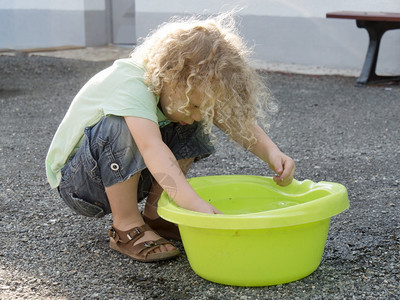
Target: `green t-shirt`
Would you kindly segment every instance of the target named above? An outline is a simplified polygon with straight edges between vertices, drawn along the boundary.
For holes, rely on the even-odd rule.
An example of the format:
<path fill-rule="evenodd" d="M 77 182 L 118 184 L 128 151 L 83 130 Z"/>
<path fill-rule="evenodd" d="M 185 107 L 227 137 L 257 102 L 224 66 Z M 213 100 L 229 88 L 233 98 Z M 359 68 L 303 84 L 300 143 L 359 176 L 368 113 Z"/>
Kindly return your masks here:
<path fill-rule="evenodd" d="M 169 121 L 157 106 L 160 97 L 153 94 L 145 83 L 144 78 L 145 69 L 141 66 L 137 64 L 131 59 L 121 59 L 116 61 L 113 65 L 97 74 L 88 81 L 74 98 L 65 116 L 57 130 L 50 146 L 46 159 L 46 174 L 51 187 L 54 188 L 58 186 L 61 180 L 61 170 L 70 157 L 75 154 L 82 140 L 85 128 L 93 126 L 104 116 L 110 115 L 123 116 L 132 116 L 145 118 L 155 122 L 162 126 L 167 125 Z"/>

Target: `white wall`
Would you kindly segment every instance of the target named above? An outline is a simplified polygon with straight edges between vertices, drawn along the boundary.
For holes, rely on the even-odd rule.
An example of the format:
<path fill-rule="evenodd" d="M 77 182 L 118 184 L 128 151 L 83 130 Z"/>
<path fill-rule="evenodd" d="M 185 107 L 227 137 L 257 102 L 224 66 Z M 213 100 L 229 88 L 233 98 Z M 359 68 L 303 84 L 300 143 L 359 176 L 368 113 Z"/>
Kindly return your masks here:
<path fill-rule="evenodd" d="M 136 12 L 142 12 L 165 13 L 216 13 L 235 8 L 243 8 L 241 13 L 245 15 L 258 15 L 269 16 L 292 17 L 316 17 L 325 18 L 326 12 L 340 10 L 385 11 L 396 11 L 400 12 L 400 1 L 396 0 L 307 0 L 237 0 L 233 1 L 221 0 L 205 0 L 201 1 L 185 0 L 175 0 L 171 1 L 159 0 L 148 0 L 144 1 L 136 1 Z"/>
<path fill-rule="evenodd" d="M 105 2 L 100 0 L 67 0 L 69 1 L 61 0 L 0 0 L 0 9 L 29 10 L 60 10 L 73 11 L 94 10 L 105 10 Z"/>
<path fill-rule="evenodd" d="M 330 11 L 347 10 L 400 12 L 400 0 L 227 0 L 130 0 L 135 3 L 136 35 L 139 41 L 160 24 L 174 15 L 205 14 L 213 14 L 240 7 L 239 28 L 250 46 L 254 46 L 256 60 L 260 67 L 276 64 L 284 64 L 308 67 L 308 66 L 361 71 L 369 41 L 367 31 L 357 28 L 354 20 L 326 19 L 325 14 Z M 51 47 L 66 45 L 85 46 L 104 45 L 111 41 L 109 13 L 111 0 L 0 0 L 0 49 L 8 48 L 13 49 Z M 392 30 L 385 34 L 382 41 L 377 70 L 379 74 L 400 74 L 400 30 Z"/>
<path fill-rule="evenodd" d="M 93 45 L 104 45 L 108 42 L 106 18 L 106 4 L 104 0 L 0 0 L 0 49 L 14 49 L 33 48 L 54 47 L 68 45 L 78 46 Z"/>
<path fill-rule="evenodd" d="M 234 1 L 214 0 L 176 0 L 172 1 L 156 0 L 136 1 L 136 37 L 144 37 L 159 24 L 169 19 L 172 15 L 207 14 L 213 14 L 237 8 L 243 8 L 240 12 L 240 30 L 250 45 L 254 45 L 255 57 L 259 62 L 260 66 L 277 63 L 351 70 L 361 71 L 369 40 L 367 32 L 363 29 L 357 28 L 354 20 L 326 19 L 326 12 L 343 10 L 400 12 L 400 0 L 264 0 L 238 0 Z M 381 74 L 400 74 L 400 30 L 386 32 L 382 41 L 377 70 Z"/>

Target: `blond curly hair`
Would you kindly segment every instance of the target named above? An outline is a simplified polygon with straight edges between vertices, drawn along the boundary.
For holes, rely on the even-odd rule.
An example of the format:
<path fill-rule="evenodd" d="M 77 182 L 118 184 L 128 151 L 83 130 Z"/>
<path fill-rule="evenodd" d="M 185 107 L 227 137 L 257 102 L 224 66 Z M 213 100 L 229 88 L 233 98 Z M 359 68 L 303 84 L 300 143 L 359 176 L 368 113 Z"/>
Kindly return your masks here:
<path fill-rule="evenodd" d="M 233 13 L 227 13 L 203 19 L 198 17 L 193 17 L 186 19 L 175 19 L 163 24 L 146 38 L 143 43 L 134 50 L 131 57 L 143 64 L 146 68 L 145 81 L 156 95 L 160 95 L 165 83 L 177 88 L 183 88 L 186 96 L 186 104 L 178 109 L 184 112 L 188 110 L 190 95 L 194 90 L 199 91 L 203 97 L 201 108 L 205 133 L 211 134 L 213 123 L 220 127 L 230 137 L 237 140 L 238 136 L 249 148 L 257 142 L 253 132 L 254 125 L 257 123 L 266 129 L 268 125 L 265 121 L 266 112 L 271 110 L 271 96 L 254 68 L 250 66 L 250 50 L 244 43 L 237 30 Z"/>

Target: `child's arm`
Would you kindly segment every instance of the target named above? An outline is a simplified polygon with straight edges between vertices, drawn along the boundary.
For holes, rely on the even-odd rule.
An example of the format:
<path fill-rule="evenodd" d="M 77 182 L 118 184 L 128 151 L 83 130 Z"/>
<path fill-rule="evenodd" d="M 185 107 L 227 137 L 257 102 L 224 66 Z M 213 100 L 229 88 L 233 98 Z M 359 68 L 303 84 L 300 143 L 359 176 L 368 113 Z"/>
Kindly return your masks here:
<path fill-rule="evenodd" d="M 216 213 L 222 213 L 213 206 L 199 197 L 187 181 L 177 162 L 175 157 L 169 148 L 162 140 L 158 125 L 152 121 L 143 118 L 135 117 L 125 117 L 125 120 L 139 150 L 148 169 L 160 185 L 179 206 L 183 208 L 200 212 L 215 214 Z"/>
<path fill-rule="evenodd" d="M 295 164 L 293 159 L 281 152 L 279 148 L 276 145 L 261 128 L 256 124 L 254 128 L 255 137 L 257 138 L 257 143 L 249 150 L 256 155 L 264 161 L 268 163 L 269 167 L 278 175 L 273 178 L 276 183 L 281 186 L 289 185 L 292 181 L 294 176 L 295 170 Z M 243 145 L 247 148 L 247 145 Z"/>
<path fill-rule="evenodd" d="M 259 126 L 255 124 L 253 133 L 257 139 L 257 143 L 250 148 L 251 152 L 267 163 L 272 170 L 279 175 L 274 176 L 273 178 L 276 183 L 281 186 L 285 186 L 289 185 L 292 181 L 294 176 L 295 168 L 295 164 L 293 160 L 289 156 L 285 155 Z M 233 135 L 233 139 L 246 149 L 249 149 L 249 142 L 237 135 Z M 224 131 L 224 126 L 215 122 L 217 127 Z"/>

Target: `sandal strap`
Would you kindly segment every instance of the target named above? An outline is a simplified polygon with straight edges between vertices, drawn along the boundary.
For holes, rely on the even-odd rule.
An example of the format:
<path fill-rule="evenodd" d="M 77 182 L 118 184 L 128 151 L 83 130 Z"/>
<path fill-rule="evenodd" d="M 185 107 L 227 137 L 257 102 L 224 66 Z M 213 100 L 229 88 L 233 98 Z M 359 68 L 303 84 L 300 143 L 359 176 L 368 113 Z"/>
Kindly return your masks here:
<path fill-rule="evenodd" d="M 113 226 L 110 228 L 109 233 L 110 238 L 114 239 L 116 243 L 120 242 L 121 243 L 128 243 L 132 241 L 133 241 L 133 243 L 143 236 L 145 231 L 153 230 L 146 224 L 143 225 L 138 227 L 135 227 L 131 229 L 126 231 L 122 231 L 117 229 Z"/>
<path fill-rule="evenodd" d="M 159 238 L 161 239 L 154 241 L 153 240 L 140 243 L 134 246 L 133 246 L 132 250 L 136 253 L 146 258 L 149 252 L 150 252 L 164 244 L 170 244 L 172 243 L 163 238 Z"/>
<path fill-rule="evenodd" d="M 109 231 L 110 241 L 110 247 L 136 260 L 145 262 L 149 262 L 162 260 L 169 259 L 175 257 L 179 254 L 179 249 L 174 249 L 169 251 L 157 253 L 151 252 L 155 249 L 165 244 L 170 244 L 172 243 L 163 238 L 143 242 L 139 242 L 135 245 L 139 238 L 144 237 L 145 231 L 153 231 L 150 226 L 146 224 L 141 226 L 130 229 L 131 230 L 123 231 L 119 230 L 112 226 Z"/>

